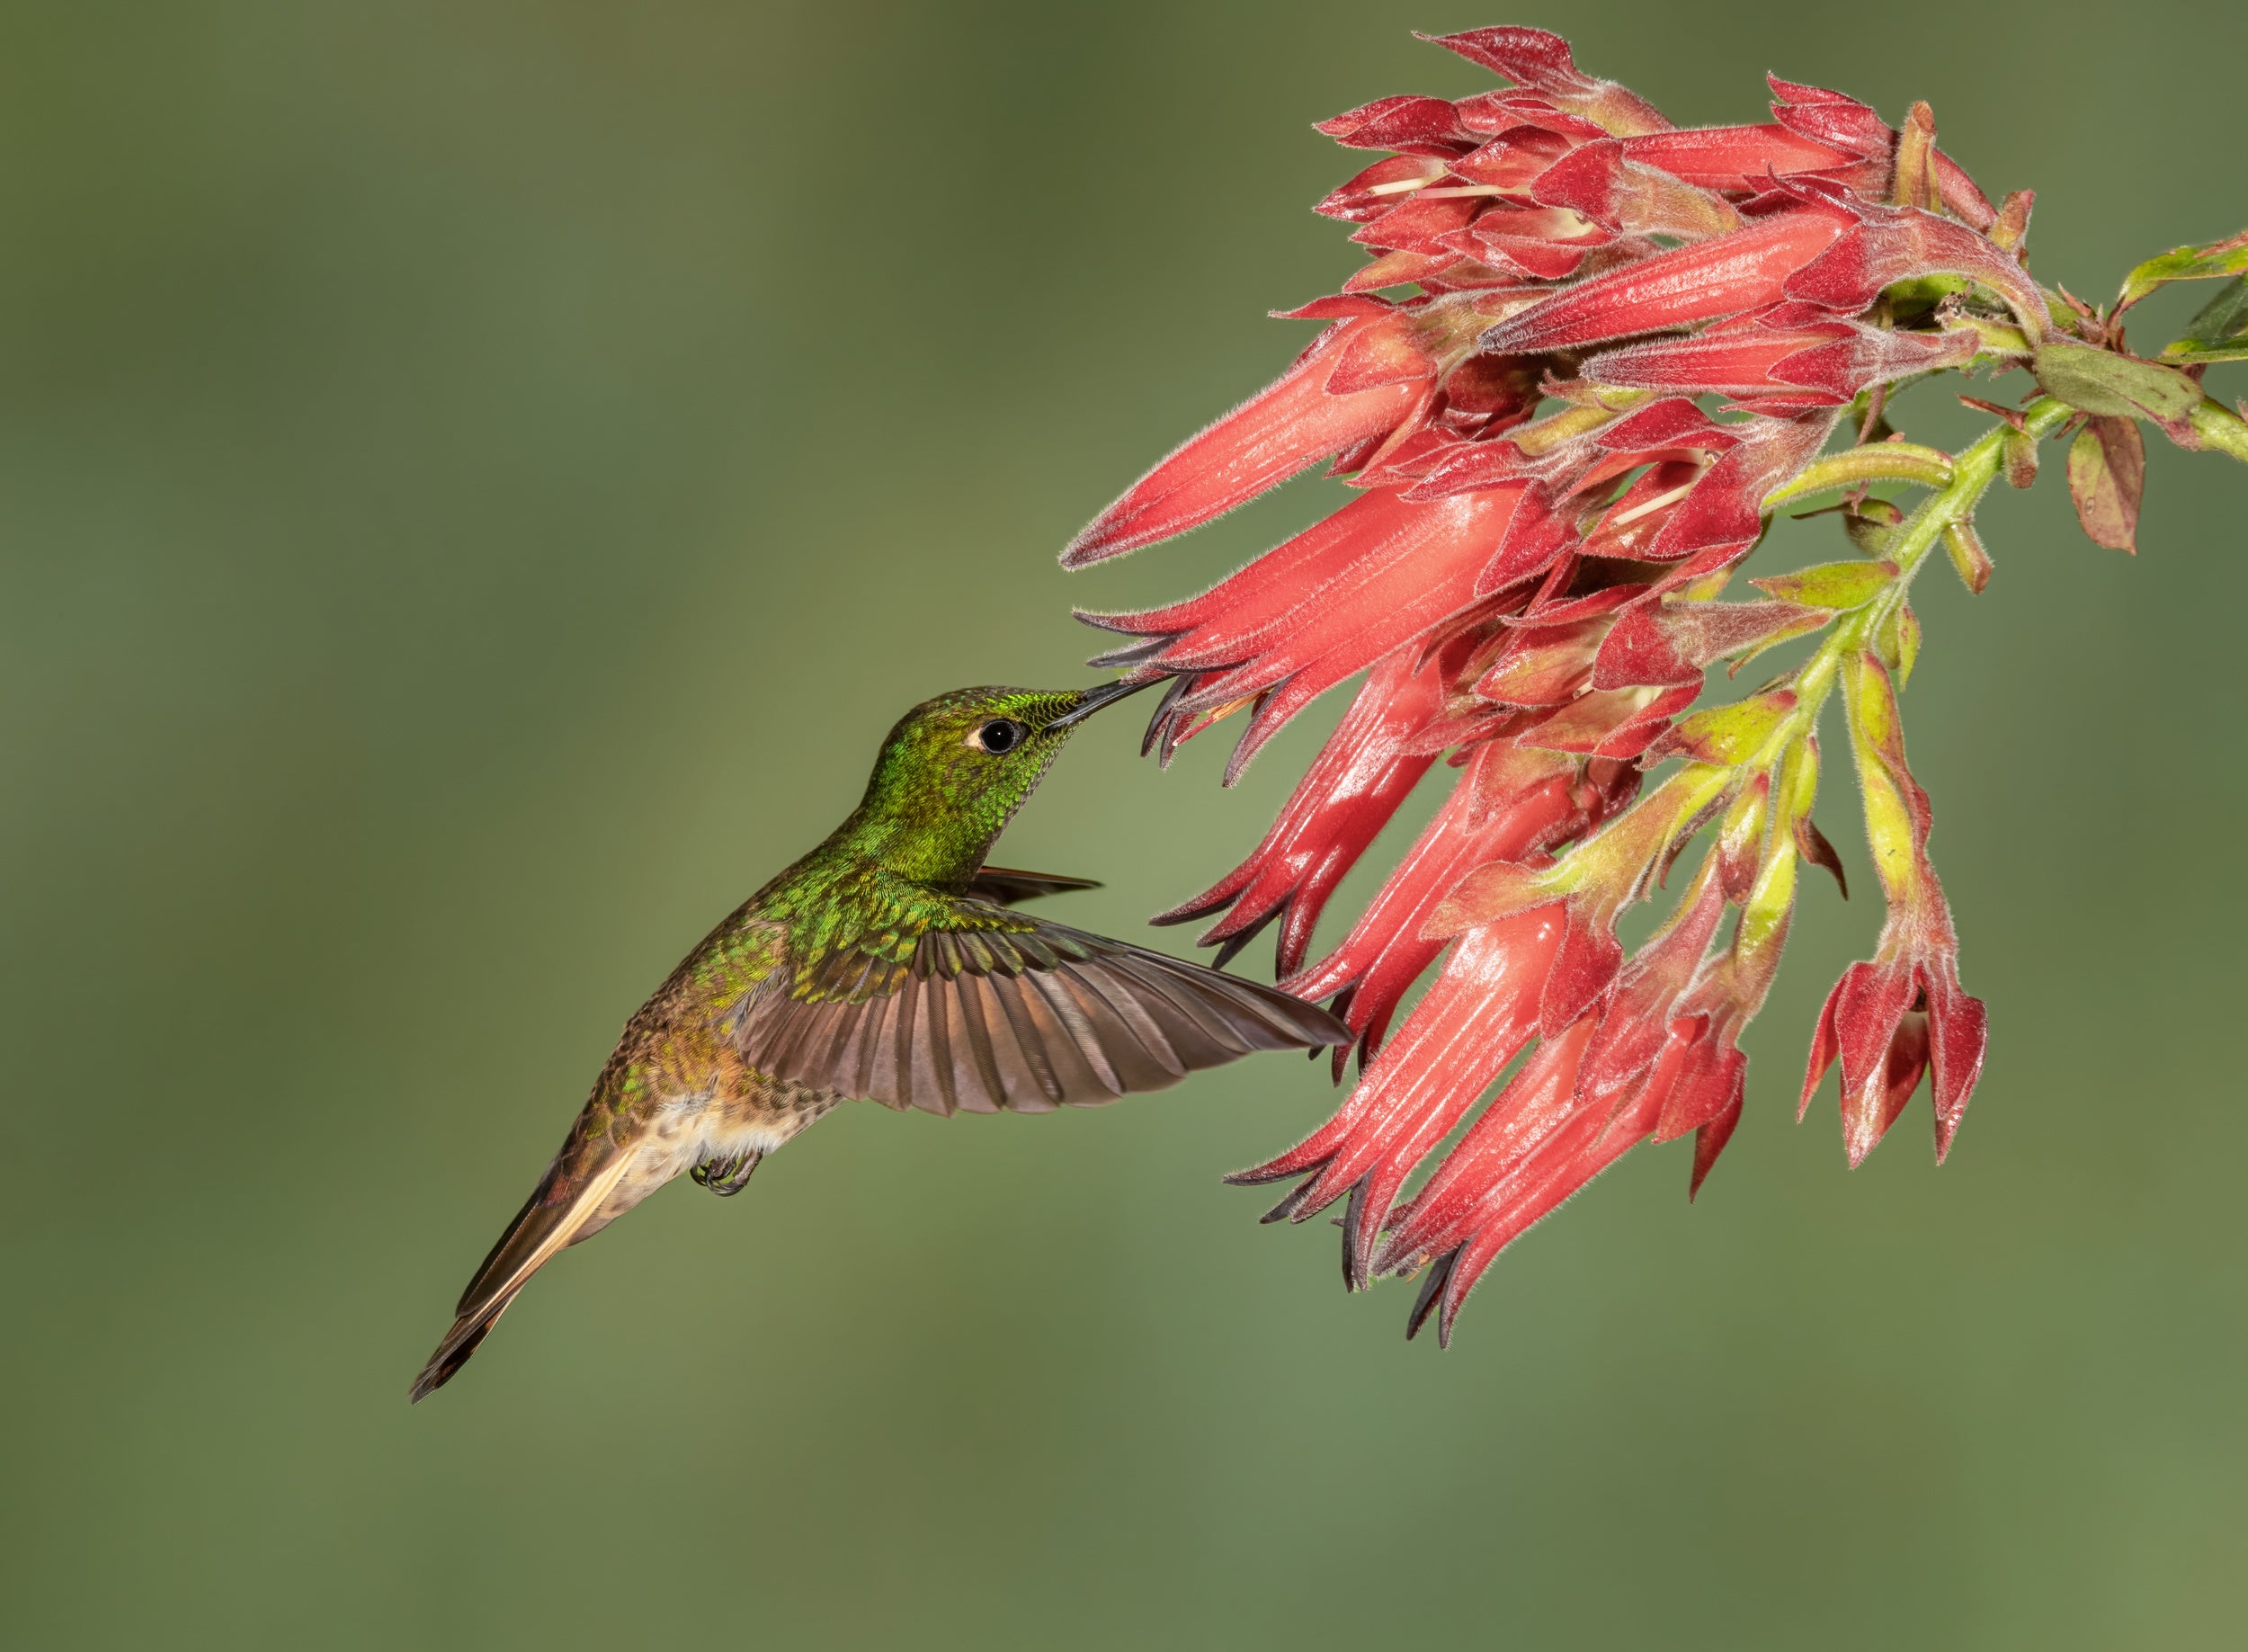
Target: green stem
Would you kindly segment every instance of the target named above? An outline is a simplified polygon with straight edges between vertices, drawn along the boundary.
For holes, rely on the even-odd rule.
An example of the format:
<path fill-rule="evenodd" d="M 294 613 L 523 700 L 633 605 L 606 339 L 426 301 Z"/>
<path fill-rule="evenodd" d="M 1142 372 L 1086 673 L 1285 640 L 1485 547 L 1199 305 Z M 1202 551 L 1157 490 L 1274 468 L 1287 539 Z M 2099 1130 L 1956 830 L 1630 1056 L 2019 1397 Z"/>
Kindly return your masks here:
<path fill-rule="evenodd" d="M 2244 462 L 2248 462 L 2248 425 L 2239 415 L 2215 400 L 2206 398 L 2190 415 L 2190 425 L 2205 449 L 2224 452 Z"/>
<path fill-rule="evenodd" d="M 1952 460 L 1949 482 L 1931 495 L 1891 536 L 1882 552 L 1899 570 L 1879 596 L 1842 618 L 1791 681 L 1799 703 L 1744 771 L 1775 763 L 1789 745 L 1813 729 L 1846 656 L 1863 648 L 1907 598 L 1912 580 L 1953 525 L 1968 520 L 2002 469 L 2009 425 L 1995 425 Z M 2033 440 L 2044 438 L 2065 424 L 2074 410 L 2051 397 L 2039 397 L 2022 412 L 2022 430 Z"/>
<path fill-rule="evenodd" d="M 1614 870 L 1600 848 L 1626 843 L 1619 833 L 1628 820 L 1661 828 L 1655 854 L 1627 853 L 1637 864 L 1659 862 L 1676 833 L 1715 804 L 1731 797 L 1753 773 L 1777 766 L 1812 732 L 1849 656 L 1863 649 L 1905 603 L 1913 579 L 1949 531 L 1967 520 L 2003 468 L 2005 445 L 2014 430 L 2003 424 L 1994 427 L 1948 463 L 1947 478 L 1890 536 L 1882 552 L 1898 571 L 1874 600 L 1843 616 L 1788 682 L 1798 702 L 1751 755 L 1735 764 L 1690 763 L 1654 794 L 1640 799 L 1627 814 L 1566 853 L 1541 877 L 1553 893 L 1579 890 Z M 2022 411 L 2021 428 L 2033 442 L 2050 434 L 2072 417 L 2075 410 L 2050 397 L 2040 397 Z M 1557 418 L 1583 418 L 1599 409 L 1573 409 Z M 1907 453 L 1912 461 L 1930 451 L 1914 449 Z M 1774 807 L 1786 807 L 1789 800 L 1775 796 Z M 1876 451 L 1860 448 L 1841 457 Z"/>
<path fill-rule="evenodd" d="M 1897 529 L 1885 548 L 1885 556 L 1897 566 L 1900 573 L 1880 596 L 1844 621 L 1829 639 L 1826 647 L 1860 647 L 1905 601 L 1913 576 L 1952 524 L 1971 519 L 1982 497 L 2001 472 L 2009 426 L 1994 426 L 1954 459 L 1950 483 L 1934 493 Z M 2039 397 L 2022 411 L 2022 431 L 2033 441 L 2044 438 L 2065 424 L 2074 410 L 2052 397 Z"/>

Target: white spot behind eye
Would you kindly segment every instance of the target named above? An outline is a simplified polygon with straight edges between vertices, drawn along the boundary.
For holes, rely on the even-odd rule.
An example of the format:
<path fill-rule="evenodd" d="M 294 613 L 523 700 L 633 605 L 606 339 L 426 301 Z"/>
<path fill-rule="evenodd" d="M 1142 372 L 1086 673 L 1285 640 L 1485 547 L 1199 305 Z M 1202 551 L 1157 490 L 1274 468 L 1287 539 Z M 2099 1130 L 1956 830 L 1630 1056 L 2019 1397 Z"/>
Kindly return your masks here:
<path fill-rule="evenodd" d="M 990 719 L 968 731 L 963 743 L 969 747 L 993 755 L 1001 755 L 1017 748 L 1028 737 L 1030 731 L 1021 724 L 1008 719 Z M 985 741 L 986 731 L 998 726 L 1006 729 L 1010 737 L 996 750 Z"/>

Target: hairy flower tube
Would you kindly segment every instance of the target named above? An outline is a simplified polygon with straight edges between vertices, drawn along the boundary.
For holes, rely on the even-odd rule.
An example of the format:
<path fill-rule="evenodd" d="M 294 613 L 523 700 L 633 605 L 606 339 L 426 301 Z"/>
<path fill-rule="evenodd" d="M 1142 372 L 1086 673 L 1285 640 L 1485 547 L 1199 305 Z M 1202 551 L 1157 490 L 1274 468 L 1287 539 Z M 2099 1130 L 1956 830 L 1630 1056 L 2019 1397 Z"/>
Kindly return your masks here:
<path fill-rule="evenodd" d="M 2202 388 L 2209 366 L 2248 359 L 2248 234 L 2150 258 L 2103 310 L 2030 277 L 2029 192 L 1993 203 L 1937 140 L 1924 103 L 1895 128 L 1852 97 L 1773 78 L 1769 121 L 1680 130 L 1641 96 L 1579 70 L 1566 41 L 1536 29 L 1491 27 L 1436 40 L 1509 83 L 1461 99 L 1387 96 L 1317 125 L 1344 147 L 1384 153 L 1316 204 L 1369 254 L 1343 290 L 1280 313 L 1325 326 L 1279 380 L 1182 445 L 1085 527 L 1062 556 L 1074 569 L 1183 533 L 1322 462 L 1357 495 L 1200 595 L 1153 611 L 1080 615 L 1117 639 L 1095 662 L 1165 689 L 1147 732 L 1158 754 L 1243 713 L 1228 785 L 1277 730 L 1329 691 L 1357 680 L 1355 697 L 1270 831 L 1240 867 L 1156 921 L 1208 919 L 1223 963 L 1273 923 L 1283 986 L 1331 1005 L 1358 1035 L 1359 1081 L 1331 1120 L 1297 1146 L 1230 1180 L 1294 1183 L 1266 1219 L 1303 1220 L 1342 1201 L 1345 1281 L 1421 1273 L 1408 1335 L 1433 1317 L 1445 1341 L 1472 1286 L 1503 1249 L 1635 1145 L 1693 1137 L 1690 1192 L 1699 1190 L 1742 1116 L 1749 1064 L 1737 1041 L 1775 979 L 1806 864 L 1843 874 L 1819 825 L 1822 719 L 1836 701 L 1887 917 L 1873 958 L 1844 971 L 1815 1028 L 1801 1105 L 1838 1066 L 1843 1146 L 1855 1165 L 1927 1083 L 1940 1161 L 1950 1148 L 1985 1060 L 1986 1011 L 1960 984 L 1958 933 L 1928 849 L 1933 814 L 1908 764 L 1899 698 L 1921 648 L 1911 585 L 1939 549 L 1976 593 L 1991 578 L 1975 513 L 1995 478 L 2031 486 L 2043 441 L 2067 440 L 2066 483 L 2095 543 L 2134 548 L 2147 424 L 2180 446 L 2248 460 L 2248 422 Z M 1905 441 L 1895 423 L 1897 394 L 1943 374 L 2027 375 L 2011 402 L 1961 397 L 1995 422 L 1957 454 Z M 1313 956 L 1324 907 L 1409 795 L 1441 772 L 1450 793 L 1338 944 Z M 1835 515 L 1847 540 L 1841 559 L 1732 584 L 1778 513 Z M 2126 349 L 2122 315 L 2164 282 L 2224 282 L 2185 335 L 2152 359 Z M 1733 674 L 1781 647 L 1784 669 L 1736 697 Z M 1618 925 L 1637 903 L 1670 907 L 1636 946 Z"/>

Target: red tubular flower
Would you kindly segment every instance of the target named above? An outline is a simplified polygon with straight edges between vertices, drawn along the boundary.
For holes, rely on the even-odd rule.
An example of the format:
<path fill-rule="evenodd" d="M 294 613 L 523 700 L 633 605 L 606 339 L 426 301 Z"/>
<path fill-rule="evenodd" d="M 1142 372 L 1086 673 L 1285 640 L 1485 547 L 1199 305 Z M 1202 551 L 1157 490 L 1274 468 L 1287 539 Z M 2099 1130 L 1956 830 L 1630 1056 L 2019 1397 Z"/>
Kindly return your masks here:
<path fill-rule="evenodd" d="M 1946 1156 L 1983 1066 L 1987 1036 L 1985 1006 L 1960 988 L 1957 970 L 1958 942 L 1948 905 L 1925 851 L 1932 819 L 1927 796 L 1907 770 L 1892 678 L 1880 658 L 1863 654 L 1850 662 L 1844 685 L 1875 862 L 1890 908 L 1873 961 L 1851 965 L 1826 999 L 1815 1031 L 1798 1108 L 1800 1118 L 1827 1068 L 1841 1058 L 1844 1145 L 1853 1167 L 1873 1148 L 1932 1067 L 1937 1156 Z"/>
<path fill-rule="evenodd" d="M 1371 1264 L 1384 1271 L 1410 1267 L 1405 1258 L 1438 1257 L 1408 1322 L 1408 1336 L 1415 1332 L 1441 1301 L 1440 1341 L 1448 1345 L 1453 1319 L 1467 1292 L 1501 1250 L 1646 1135 L 1650 1121 L 1646 1103 L 1612 1112 L 1580 1104 L 1578 1088 L 1583 1053 L 1596 1029 L 1596 1018 L 1587 1015 L 1541 1045 L 1450 1154 L 1403 1217 L 1387 1246 Z"/>
<path fill-rule="evenodd" d="M 1728 902 L 1718 854 L 1710 855 L 1669 924 L 1625 966 L 1603 1003 L 1579 1014 L 1542 1045 L 1408 1206 L 1399 1210 L 1371 1267 L 1379 1273 L 1432 1269 L 1407 1324 L 1409 1336 L 1437 1311 L 1440 1340 L 1448 1343 L 1453 1320 L 1469 1291 L 1502 1250 L 1636 1144 L 1697 1135 L 1690 1192 L 1696 1192 L 1738 1122 L 1747 1061 L 1734 1040 L 1761 1003 L 1785 935 L 1787 887 L 1762 900 L 1744 889 L 1750 907 L 1730 949 L 1714 960 L 1703 958 Z M 1789 880 L 1784 853 L 1762 880 L 1784 887 Z"/>
<path fill-rule="evenodd" d="M 1480 863 L 1518 861 L 1591 828 L 1628 800 L 1639 778 L 1630 765 L 1612 763 L 1597 771 L 1518 745 L 1493 739 L 1477 746 L 1454 790 L 1340 945 L 1321 961 L 1285 978 L 1288 989 L 1307 998 L 1336 998 L 1336 1011 L 1360 1037 L 1365 1059 L 1380 1049 L 1391 1017 L 1404 995 L 1442 951 L 1443 942 L 1423 933 L 1428 919 L 1462 876 Z"/>
<path fill-rule="evenodd" d="M 1225 909 L 1226 916 L 1201 937 L 1202 944 L 1220 946 L 1216 962 L 1222 968 L 1273 919 L 1286 915 L 1278 945 L 1278 969 L 1285 975 L 1299 966 L 1326 900 L 1436 759 L 1437 748 L 1416 749 L 1414 740 L 1442 715 L 1442 680 L 1435 661 L 1419 662 L 1401 650 L 1378 665 L 1264 839 L 1252 856 L 1209 890 L 1152 919 L 1157 924 L 1178 924 Z"/>
<path fill-rule="evenodd" d="M 1752 399 L 1777 389 L 1806 389 L 1833 406 L 1842 406 L 1868 387 L 1946 367 L 1963 366 L 1976 354 L 1980 343 L 1970 331 L 1923 335 L 1871 327 L 1854 322 L 1824 322 L 1789 326 L 1761 322 L 1746 327 L 1712 328 L 1693 336 L 1627 346 L 1592 357 L 1583 367 L 1585 377 L 1601 384 L 1696 394 L 1714 393 Z"/>
<path fill-rule="evenodd" d="M 1349 1193 L 1352 1207 L 1346 1219 L 1345 1275 L 1353 1288 L 1365 1282 L 1377 1237 L 1399 1188 L 1419 1161 L 1450 1132 L 1494 1078 L 1530 1040 L 1537 1030 L 1539 1000 L 1563 926 L 1548 907 L 1485 928 L 1462 944 L 1396 1037 L 1369 1065 L 1351 1098 L 1327 1125 L 1285 1155 L 1227 1178 L 1236 1184 L 1253 1184 L 1299 1175 L 1307 1178 L 1268 1218 L 1303 1220 Z"/>
<path fill-rule="evenodd" d="M 1163 707 L 1174 739 L 1195 716 L 1256 701 L 1227 773 L 1230 781 L 1279 728 L 1313 699 L 1468 605 L 1479 574 L 1498 549 L 1522 493 L 1518 485 L 1426 504 L 1404 500 L 1394 488 L 1368 491 L 1323 523 L 1278 549 L 1192 603 L 1151 613 L 1097 617 L 1103 628 L 1164 639 L 1157 650 L 1128 649 L 1109 657 L 1143 678 L 1192 675 L 1191 685 Z"/>
<path fill-rule="evenodd" d="M 1763 529 L 1762 499 L 1815 458 L 1834 427 L 1835 413 L 1830 407 L 1786 417 L 1760 417 L 1726 429 L 1731 442 L 1677 503 L 1642 554 L 1648 560 L 1675 564 L 1646 594 L 1646 604 L 1723 571 L 1752 550 Z M 1646 674 L 1644 663 L 1628 640 L 1637 635 L 1634 627 L 1621 622 L 1610 633 L 1594 669 L 1592 687 L 1606 689 L 1648 683 L 1669 685 L 1683 679 Z"/>
<path fill-rule="evenodd" d="M 1956 942 L 1927 957 L 1909 940 L 1894 948 L 1885 936 L 1883 961 L 1851 964 L 1829 995 L 1819 1018 L 1798 1115 L 1801 1118 L 1827 1068 L 1840 1054 L 1842 1060 L 1842 1114 L 1845 1148 L 1853 1167 L 1872 1149 L 1909 1101 L 1931 1065 L 1931 1020 L 1940 994 L 1948 1005 L 1946 1022 L 1956 1041 L 1972 1045 L 1972 1067 L 1966 1077 L 1940 1072 L 1939 1086 L 1955 1104 L 1950 1117 L 1939 1103 L 1939 1154 L 1948 1152 L 1950 1135 L 1980 1062 L 1986 1027 L 1980 1002 L 1959 992 L 1955 973 L 1946 974 L 1943 967 L 1956 952 Z"/>
<path fill-rule="evenodd" d="M 1758 125 L 1684 129 L 1633 137 L 1623 141 L 1623 152 L 1629 159 L 1652 166 L 1692 185 L 1726 194 L 1748 196 L 1767 188 L 1773 178 L 1806 174 L 1824 176 L 1860 159 L 1856 151 L 1807 138 L 1779 123 Z"/>
<path fill-rule="evenodd" d="M 1387 317 L 1370 312 L 1342 322 L 1321 337 L 1282 378 L 1173 451 L 1073 540 L 1062 556 L 1065 567 L 1078 567 L 1179 534 L 1223 514 L 1313 464 L 1394 429 L 1422 397 L 1422 387 L 1406 375 L 1380 380 L 1354 389 L 1330 390 L 1327 380 L 1353 343 Z"/>
<path fill-rule="evenodd" d="M 1485 330 L 1477 343 L 1487 353 L 1523 354 L 1572 349 L 1639 334 L 1681 327 L 1777 304 L 1786 298 L 1789 279 L 1824 252 L 1852 224 L 1850 214 L 1820 205 L 1804 204 L 1771 214 L 1736 231 L 1645 258 L 1579 282 Z"/>
<path fill-rule="evenodd" d="M 1157 921 L 1206 917 L 1222 964 L 1271 923 L 1285 987 L 1332 1005 L 1359 1038 L 1360 1080 L 1325 1126 L 1234 1182 L 1299 1181 L 1267 1219 L 1303 1220 L 1344 1197 L 1344 1278 L 1427 1269 L 1409 1330 L 1435 1314 L 1441 1337 L 1499 1252 L 1636 1144 L 1694 1137 L 1689 1193 L 1699 1188 L 1742 1116 L 1748 1067 L 1738 1034 L 1764 1003 L 1789 930 L 1801 865 L 1840 866 L 1815 824 L 1821 711 L 1839 684 L 1887 915 L 1875 957 L 1847 970 L 1821 1014 L 1802 1098 L 1840 1061 L 1845 1147 L 1855 1165 L 1931 1075 L 1940 1157 L 1948 1150 L 1984 1058 L 1984 1007 L 1958 986 L 1957 931 L 1927 853 L 1928 801 L 1906 769 L 1896 693 L 1920 647 L 1908 585 L 1939 541 L 1975 590 L 1989 576 L 1970 513 L 1998 469 L 2027 486 L 2038 442 L 2077 409 L 2128 433 L 2144 415 L 2181 440 L 2248 453 L 2248 431 L 2182 371 L 2125 355 L 2112 315 L 2061 306 L 2026 273 L 2027 193 L 1995 212 L 1915 104 L 1900 129 L 1842 94 L 1773 79 L 1771 122 L 1680 131 L 1643 98 L 1582 71 L 1557 35 L 1489 28 L 1437 42 L 1514 84 L 1459 99 L 1386 96 L 1320 124 L 1346 147 L 1387 150 L 1317 204 L 1373 254 L 1343 291 L 1288 313 L 1334 324 L 1277 383 L 1164 460 L 1071 543 L 1074 567 L 1187 531 L 1325 458 L 1357 496 L 1196 598 L 1143 612 L 1081 616 L 1129 639 L 1098 662 L 1169 686 L 1148 730 L 1160 752 L 1248 708 L 1227 782 L 1289 718 L 1360 672 L 1365 683 L 1269 832 L 1232 873 Z M 1958 458 L 1880 438 L 1896 386 L 1989 358 L 2032 367 L 2046 395 Z M 1842 487 L 1851 559 L 1758 582 L 1762 598 L 1721 600 L 1779 502 Z M 1336 946 L 1307 966 L 1321 915 L 1340 881 L 1447 753 L 1452 790 Z M 1693 709 L 1710 665 L 1815 636 L 1806 658 L 1735 702 Z M 1654 900 L 1696 836 L 1708 846 L 1655 936 L 1628 954 L 1616 924 L 1633 902 Z M 2135 283 L 2237 272 L 2224 242 L 2144 266 Z M 1872 481 L 1934 488 L 1917 515 L 1864 493 Z M 2190 343 L 2229 360 L 2234 335 L 2211 320 Z M 1436 978 L 1393 1033 L 1391 1022 L 1432 966 Z"/>
<path fill-rule="evenodd" d="M 2018 323 L 2033 344 L 2045 335 L 2047 310 L 2042 294 L 2016 258 L 1967 226 L 1912 207 L 1855 207 L 1860 220 L 1817 257 L 1787 277 L 1782 288 L 1788 298 L 1833 309 L 1857 312 L 1871 307 L 1887 285 L 1929 275 L 1955 274 L 1969 276 L 2000 294 L 2012 310 Z"/>

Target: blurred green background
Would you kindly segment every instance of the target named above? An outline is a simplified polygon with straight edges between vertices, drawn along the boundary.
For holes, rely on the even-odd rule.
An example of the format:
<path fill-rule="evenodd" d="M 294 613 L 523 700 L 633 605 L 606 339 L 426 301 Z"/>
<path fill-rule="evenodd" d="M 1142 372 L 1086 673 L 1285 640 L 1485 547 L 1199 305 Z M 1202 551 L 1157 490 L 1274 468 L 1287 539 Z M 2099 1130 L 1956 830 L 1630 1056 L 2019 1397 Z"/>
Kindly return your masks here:
<path fill-rule="evenodd" d="M 461 1382 L 415 1410 L 404 1392 L 464 1278 L 546 1161 L 628 1012 L 710 923 L 854 802 L 876 738 L 905 703 L 960 683 L 1085 681 L 1072 603 L 1121 606 L 1191 589 L 1324 507 L 1307 483 L 1193 540 L 1075 577 L 1054 550 L 1164 448 L 1271 376 L 1307 334 L 1261 313 L 1333 288 L 1357 255 L 1307 205 L 1353 165 L 1306 123 L 1382 93 L 1490 84 L 1407 31 L 1538 22 L 1688 123 L 1760 119 L 1762 69 L 1937 110 L 1945 142 L 1992 191 L 2036 185 L 2038 271 L 2100 296 L 2137 256 L 2248 221 L 2235 82 L 2248 11 L 2209 4 L 1599 6 L 1342 4 L 31 4 L 0 10 L 0 698 L 10 1171 L 0 1253 L 0 1640 L 18 1647 L 2208 1647 L 2236 1635 L 2248 1509 L 2239 847 L 2244 472 L 2161 447 L 2136 562 L 2082 539 L 2056 478 L 1984 511 L 1999 576 L 1977 603 L 1932 575 L 1910 732 L 1994 1051 L 1956 1155 L 1932 1171 L 1923 1099 L 1862 1172 L 1845 1172 L 1828 1093 L 1803 1129 L 1789 1114 L 1815 1006 L 1878 914 L 1811 888 L 1783 984 L 1754 1031 L 1750 1116 L 1697 1207 L 1685 1203 L 1686 1145 L 1638 1153 L 1493 1272 L 1449 1354 L 1399 1338 L 1409 1288 L 1342 1296 L 1328 1228 L 1259 1229 L 1263 1200 L 1216 1180 L 1324 1118 L 1332 1097 L 1306 1063 L 1266 1059 L 1109 1111 L 1026 1121 L 838 1114 L 726 1204 L 682 1188 L 549 1271 Z M 1299 728 L 1227 794 L 1215 740 L 1158 775 L 1122 716 L 1082 737 L 1005 844 L 1004 860 L 1107 879 L 1068 917 L 1120 933 L 1216 877 L 1254 841 L 1320 732 Z M 1847 786 L 1827 824 L 1869 891 Z M 1905 402 L 1906 429 L 1941 441 L 1968 426 Z M 1833 554 L 1824 522 L 1780 551 Z"/>

